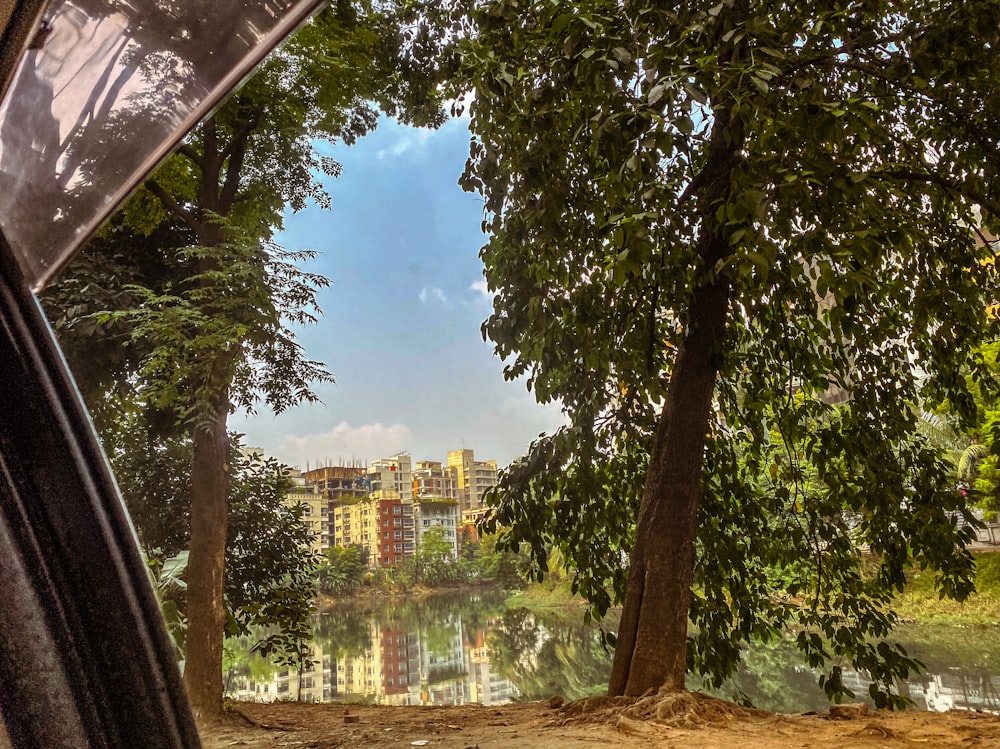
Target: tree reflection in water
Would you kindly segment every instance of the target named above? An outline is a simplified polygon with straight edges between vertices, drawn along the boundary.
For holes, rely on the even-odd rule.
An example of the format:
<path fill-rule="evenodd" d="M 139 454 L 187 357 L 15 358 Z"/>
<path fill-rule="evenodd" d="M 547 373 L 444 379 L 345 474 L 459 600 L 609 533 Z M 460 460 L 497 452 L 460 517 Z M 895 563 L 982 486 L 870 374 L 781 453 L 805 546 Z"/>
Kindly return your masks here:
<path fill-rule="evenodd" d="M 559 695 L 571 700 L 605 693 L 612 657 L 602 646 L 597 628 L 582 624 L 582 611 L 574 607 L 529 609 L 507 606 L 501 591 L 485 589 L 419 598 L 342 600 L 315 619 L 313 669 L 299 674 L 274 668 L 240 650 L 238 642 L 229 644 L 234 658 L 227 678 L 231 695 L 243 699 L 365 700 L 391 704 L 452 704 L 470 702 L 498 704 L 516 699 L 533 700 Z M 926 673 L 899 687 L 921 709 L 967 708 L 1000 712 L 1000 641 L 1000 628 L 914 627 L 900 627 L 897 640 L 927 666 Z M 744 652 L 742 669 L 714 694 L 775 712 L 825 711 L 829 704 L 817 683 L 819 673 L 803 667 L 793 640 L 786 637 Z M 844 671 L 844 682 L 863 700 L 869 684 L 862 674 Z M 693 689 L 700 687 L 696 676 L 688 684 Z"/>
<path fill-rule="evenodd" d="M 500 674 L 511 680 L 528 700 L 543 699 L 559 694 L 570 700 L 601 694 L 606 691 L 611 665 L 611 654 L 601 647 L 596 628 L 582 624 L 580 611 L 562 612 L 530 612 L 525 609 L 510 609 L 495 624 L 487 638 L 493 664 Z"/>

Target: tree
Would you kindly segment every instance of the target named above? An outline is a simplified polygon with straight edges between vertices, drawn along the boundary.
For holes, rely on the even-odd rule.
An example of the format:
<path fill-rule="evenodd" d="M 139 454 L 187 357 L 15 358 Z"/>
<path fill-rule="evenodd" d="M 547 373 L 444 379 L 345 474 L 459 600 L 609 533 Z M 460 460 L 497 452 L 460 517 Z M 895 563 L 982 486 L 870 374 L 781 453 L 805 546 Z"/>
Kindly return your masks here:
<path fill-rule="evenodd" d="M 444 527 L 434 526 L 424 531 L 413 555 L 408 561 L 413 571 L 413 577 L 414 581 L 433 585 L 444 582 L 455 582 L 458 571 L 458 564 L 454 554 L 454 547 L 447 537 L 447 532 Z"/>
<path fill-rule="evenodd" d="M 238 434 L 231 437 L 228 529 L 224 588 L 227 636 L 252 637 L 261 629 L 268 632 L 253 641 L 253 650 L 280 664 L 296 665 L 308 652 L 317 560 L 311 549 L 311 533 L 302 516 L 303 506 L 288 506 L 285 499 L 293 486 L 285 468 L 273 459 L 242 451 Z M 154 570 L 165 615 L 184 660 L 187 629 L 187 583 L 192 493 L 190 471 L 192 440 L 187 436 L 153 439 L 139 412 L 122 411 L 114 428 L 103 434 L 103 443 L 146 556 Z"/>
<path fill-rule="evenodd" d="M 104 277 L 103 287 L 113 289 L 99 299 L 109 304 L 79 326 L 75 317 L 62 318 L 86 338 L 117 335 L 130 351 L 125 357 L 111 353 L 119 390 L 138 389 L 138 403 L 160 434 L 189 434 L 192 443 L 190 539 L 188 574 L 188 649 L 184 680 L 197 719 L 217 718 L 222 712 L 222 637 L 226 622 L 223 589 L 229 487 L 227 418 L 234 408 L 252 410 L 261 399 L 277 412 L 302 401 L 314 400 L 312 383 L 332 379 L 323 366 L 306 358 L 288 326 L 311 322 L 316 314 L 315 291 L 328 281 L 296 266 L 311 253 L 287 252 L 270 241 L 287 206 L 298 211 L 310 199 L 326 207 L 330 202 L 313 175 L 339 173 L 339 165 L 315 149 L 317 141 L 352 141 L 376 125 L 375 101 L 387 111 L 434 125 L 443 119 L 437 96 L 417 68 L 404 77 L 390 67 L 401 46 L 413 41 L 395 27 L 392 14 L 365 13 L 347 0 L 339 1 L 315 18 L 268 60 L 254 77 L 199 127 L 126 206 L 98 243 L 118 258 L 129 245 L 149 256 L 123 264 L 138 273 L 125 280 Z"/>
<path fill-rule="evenodd" d="M 983 360 L 983 367 L 991 376 L 969 384 L 975 408 L 975 418 L 963 429 L 946 404 L 935 413 L 925 415 L 923 425 L 937 442 L 950 451 L 956 466 L 957 478 L 974 503 L 994 516 L 1000 506 L 1000 438 L 1000 364 L 997 359 L 1000 352 L 1000 341 L 990 341 L 978 351 Z"/>
<path fill-rule="evenodd" d="M 336 594 L 348 592 L 361 586 L 369 569 L 367 548 L 355 544 L 346 547 L 332 546 L 327 550 L 326 557 L 318 571 L 318 586 L 321 591 Z"/>
<path fill-rule="evenodd" d="M 274 459 L 242 452 L 238 437 L 231 440 L 229 514 L 230 518 L 226 549 L 226 578 L 224 594 L 227 611 L 226 635 L 230 637 L 258 635 L 252 650 L 280 664 L 302 669 L 311 654 L 312 625 L 316 572 L 321 559 L 312 549 L 313 533 L 304 521 L 305 504 L 289 505 L 286 498 L 293 487 L 287 468 Z"/>
<path fill-rule="evenodd" d="M 494 517 L 513 545 L 527 540 L 538 556 L 553 538 L 577 569 L 576 583 L 602 613 L 614 597 L 625 599 L 609 693 L 683 689 L 688 667 L 720 678 L 733 669 L 743 639 L 770 639 L 788 622 L 808 627 L 797 643 L 814 666 L 839 656 L 874 674 L 878 700 L 891 701 L 892 678 L 918 665 L 884 640 L 894 620 L 888 603 L 913 562 L 936 570 L 943 593 L 961 598 L 971 590 L 968 534 L 956 520 L 968 512 L 945 460 L 916 433 L 913 403 L 947 401 L 964 417 L 972 411 L 967 379 L 987 376 L 973 347 L 996 332 L 982 311 L 995 294 L 996 274 L 977 226 L 997 226 L 1000 159 L 994 134 L 1000 113 L 995 57 L 998 11 L 992 3 L 889 2 L 762 4 L 736 0 L 666 6 L 646 0 L 544 3 L 499 0 L 478 5 L 463 55 L 474 88 L 471 155 L 462 183 L 484 195 L 489 243 L 481 250 L 495 310 L 483 327 L 512 378 L 525 374 L 539 401 L 561 401 L 572 425 L 539 439 L 502 479 Z M 834 667 L 823 678 L 832 697 L 843 693 Z M 858 543 L 871 548 L 875 571 L 863 570 Z"/>

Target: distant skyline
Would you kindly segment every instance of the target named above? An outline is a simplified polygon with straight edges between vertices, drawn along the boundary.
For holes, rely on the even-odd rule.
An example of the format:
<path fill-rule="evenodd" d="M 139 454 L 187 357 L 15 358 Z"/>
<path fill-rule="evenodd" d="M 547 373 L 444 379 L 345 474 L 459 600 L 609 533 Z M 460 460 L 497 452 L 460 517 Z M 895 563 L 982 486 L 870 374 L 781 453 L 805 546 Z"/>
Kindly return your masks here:
<path fill-rule="evenodd" d="M 492 344 L 483 341 L 479 328 L 492 309 L 478 253 L 484 243 L 482 201 L 457 185 L 468 151 L 469 136 L 466 119 L 451 120 L 437 131 L 407 127 L 384 117 L 376 130 L 353 146 L 322 146 L 322 152 L 343 164 L 342 177 L 322 179 L 333 201 L 329 212 L 312 205 L 286 217 L 284 229 L 275 239 L 287 249 L 313 249 L 322 254 L 306 268 L 330 278 L 331 286 L 318 294 L 324 313 L 318 324 L 296 330 L 307 357 L 324 362 L 338 382 L 315 388 L 323 403 L 302 405 L 276 416 L 263 406 L 255 417 L 232 416 L 230 427 L 246 435 L 245 442 L 290 465 L 300 467 L 368 461 L 406 451 L 416 460 L 445 460 L 448 450 L 472 448 L 480 460 L 495 459 L 501 467 L 523 453 L 540 432 L 555 430 L 564 420 L 558 405 L 537 405 L 522 381 L 504 382 L 501 362 L 492 353 Z"/>

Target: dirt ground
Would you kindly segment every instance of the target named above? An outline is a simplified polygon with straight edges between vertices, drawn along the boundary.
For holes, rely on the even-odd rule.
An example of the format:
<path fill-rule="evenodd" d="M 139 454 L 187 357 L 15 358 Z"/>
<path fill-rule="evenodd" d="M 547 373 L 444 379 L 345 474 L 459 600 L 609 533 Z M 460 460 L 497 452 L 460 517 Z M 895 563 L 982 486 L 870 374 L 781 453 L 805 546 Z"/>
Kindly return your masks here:
<path fill-rule="evenodd" d="M 405 707 L 280 703 L 235 705 L 228 723 L 202 729 L 205 749 L 292 747 L 300 749 L 332 749 L 339 746 L 363 749 L 397 749 L 425 746 L 429 749 L 486 749 L 495 748 L 560 749 L 598 747 L 693 749 L 881 749 L 924 745 L 935 749 L 1000 747 L 1000 716 L 963 711 L 935 713 L 913 711 L 897 713 L 877 712 L 862 714 L 858 707 L 850 717 L 836 718 L 829 714 L 773 715 L 748 709 L 698 694 L 653 696 L 638 700 L 594 698 L 562 705 L 560 699 L 494 707 L 471 705 L 455 707 Z"/>

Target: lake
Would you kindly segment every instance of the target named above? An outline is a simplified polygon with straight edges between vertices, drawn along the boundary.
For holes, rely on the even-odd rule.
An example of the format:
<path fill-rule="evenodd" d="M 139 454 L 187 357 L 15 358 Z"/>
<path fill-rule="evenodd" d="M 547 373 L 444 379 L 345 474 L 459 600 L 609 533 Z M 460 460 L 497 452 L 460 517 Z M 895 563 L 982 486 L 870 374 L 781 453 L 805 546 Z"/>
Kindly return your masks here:
<path fill-rule="evenodd" d="M 262 701 L 286 700 L 367 702 L 391 705 L 503 704 L 511 701 L 545 699 L 558 694 L 570 700 L 604 693 L 612 658 L 601 646 L 596 628 L 582 624 L 581 609 L 530 610 L 508 605 L 501 591 L 483 589 L 470 592 L 439 594 L 424 598 L 346 600 L 316 617 L 311 660 L 314 664 L 301 672 L 278 667 L 247 652 L 248 642 L 227 642 L 226 696 L 241 700 Z M 925 627 L 908 625 L 898 628 L 895 639 L 927 666 L 925 673 L 899 686 L 921 710 L 969 709 L 1000 712 L 1000 628 Z M 817 683 L 818 673 L 803 664 L 790 637 L 746 652 L 744 669 L 717 694 L 728 699 L 747 700 L 755 706 L 775 712 L 792 713 L 827 709 L 828 703 Z M 867 694 L 868 680 L 845 666 L 843 680 L 861 699 Z M 688 687 L 699 687 L 693 678 Z"/>

